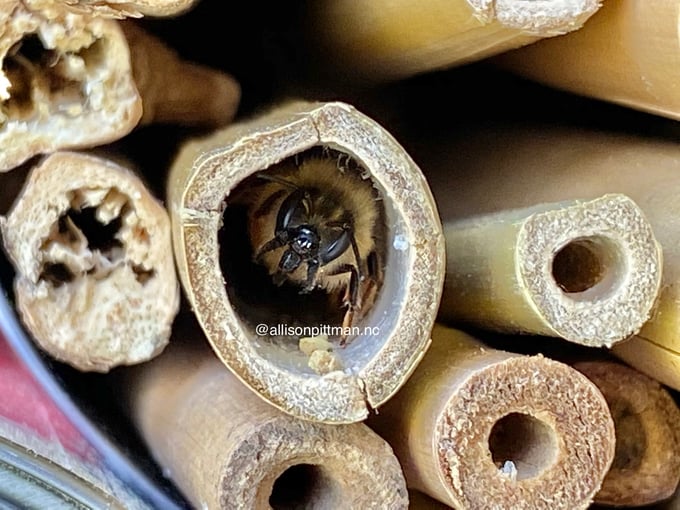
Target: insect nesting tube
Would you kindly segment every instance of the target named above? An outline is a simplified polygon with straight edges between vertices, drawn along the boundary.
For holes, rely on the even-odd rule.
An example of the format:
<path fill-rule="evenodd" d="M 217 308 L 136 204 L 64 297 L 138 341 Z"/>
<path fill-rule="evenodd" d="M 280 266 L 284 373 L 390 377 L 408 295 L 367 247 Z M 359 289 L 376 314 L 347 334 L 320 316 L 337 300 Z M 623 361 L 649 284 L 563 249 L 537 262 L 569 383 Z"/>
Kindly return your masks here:
<path fill-rule="evenodd" d="M 186 145 L 174 163 L 169 182 L 169 201 L 174 232 L 175 253 L 184 288 L 202 327 L 217 355 L 236 375 L 263 398 L 291 415 L 316 421 L 342 423 L 360 421 L 397 391 L 417 364 L 427 347 L 443 284 L 443 235 L 432 196 L 417 166 L 386 131 L 370 119 L 343 103 L 294 103 Z"/>

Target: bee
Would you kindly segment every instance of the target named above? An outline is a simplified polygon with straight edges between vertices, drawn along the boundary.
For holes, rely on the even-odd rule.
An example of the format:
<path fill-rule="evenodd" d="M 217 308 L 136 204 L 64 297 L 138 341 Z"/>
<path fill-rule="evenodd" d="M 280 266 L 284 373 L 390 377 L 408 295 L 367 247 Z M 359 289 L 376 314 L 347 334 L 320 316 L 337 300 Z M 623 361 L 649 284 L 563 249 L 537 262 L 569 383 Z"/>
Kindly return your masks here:
<path fill-rule="evenodd" d="M 277 286 L 287 282 L 300 287 L 300 293 L 308 293 L 317 288 L 342 295 L 342 307 L 346 308 L 342 324 L 344 332 L 355 323 L 360 313 L 365 313 L 369 301 L 374 298 L 379 284 L 377 230 L 382 218 L 377 192 L 369 178 L 363 178 L 357 171 L 339 168 L 339 161 L 326 157 L 305 158 L 300 164 L 290 161 L 275 170 L 257 175 L 261 182 L 250 208 L 248 226 L 254 262 L 264 266 Z M 347 339 L 343 333 L 341 343 L 345 343 Z"/>

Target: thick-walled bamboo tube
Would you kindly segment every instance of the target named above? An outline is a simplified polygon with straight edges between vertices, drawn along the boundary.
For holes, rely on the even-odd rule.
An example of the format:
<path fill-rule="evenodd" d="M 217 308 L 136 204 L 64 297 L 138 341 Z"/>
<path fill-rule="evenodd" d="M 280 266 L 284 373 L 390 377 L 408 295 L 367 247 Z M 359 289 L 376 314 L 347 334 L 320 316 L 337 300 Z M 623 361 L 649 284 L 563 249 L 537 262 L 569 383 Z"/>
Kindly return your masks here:
<path fill-rule="evenodd" d="M 369 424 L 392 445 L 403 467 L 408 485 L 458 509 L 479 508 L 518 509 L 568 509 L 587 508 L 598 490 L 614 456 L 614 427 L 606 402 L 593 383 L 573 368 L 541 356 L 522 356 L 487 348 L 469 336 L 456 330 L 434 326 L 432 345 L 417 369 L 398 394 L 386 404 Z"/>
<path fill-rule="evenodd" d="M 197 508 L 382 508 L 407 509 L 408 496 L 401 468 L 390 447 L 364 424 L 329 425 L 300 420 L 279 411 L 256 396 L 225 368 L 204 343 L 204 338 L 197 331 L 196 338 L 181 339 L 194 341 L 191 351 L 174 341 L 162 356 L 138 369 L 131 385 L 133 417 L 158 463 Z"/>
<path fill-rule="evenodd" d="M 445 235 L 447 242 L 447 271 L 440 315 L 445 319 L 470 322 L 480 327 L 561 337 L 587 346 L 610 346 L 638 332 L 650 316 L 658 294 L 661 278 L 662 255 L 649 224 L 637 205 L 624 195 L 607 195 L 594 200 L 554 203 L 484 215 L 446 224 Z"/>
<path fill-rule="evenodd" d="M 528 44 L 541 38 L 554 36 L 578 29 L 600 6 L 600 0 L 550 0 L 539 2 L 520 0 L 429 0 L 421 2 L 374 0 L 334 0 L 321 3 L 310 2 L 303 29 L 312 42 L 309 46 L 318 48 L 319 57 L 329 70 L 345 80 L 349 74 L 373 81 L 389 80 L 477 60 Z"/>
<path fill-rule="evenodd" d="M 45 12 L 49 12 L 54 9 L 67 9 L 74 12 L 103 17 L 119 18 L 130 17 L 139 17 L 144 15 L 157 17 L 177 15 L 189 10 L 198 0 L 78 0 L 23 0 L 30 9 Z"/>
<path fill-rule="evenodd" d="M 54 9 L 47 12 L 29 11 L 22 1 L 4 1 L 0 6 L 0 98 L 0 171 L 10 170 L 37 154 L 68 148 L 87 147 L 110 142 L 120 138 L 133 129 L 141 115 L 141 101 L 133 80 L 127 43 L 123 34 L 115 21 L 75 14 L 66 10 Z"/>
<path fill-rule="evenodd" d="M 140 123 L 172 123 L 186 125 L 200 125 L 213 128 L 222 126 L 230 122 L 236 114 L 240 97 L 240 89 L 238 83 L 229 75 L 219 70 L 184 60 L 160 39 L 148 33 L 132 21 L 123 21 L 121 25 L 130 49 L 133 76 L 142 99 L 143 113 Z"/>
<path fill-rule="evenodd" d="M 612 466 L 604 480 L 602 487 L 595 497 L 595 502 L 613 506 L 639 506 L 648 505 L 668 499 L 675 491 L 680 480 L 680 411 L 670 394 L 656 381 L 623 364 L 605 361 L 585 361 L 576 363 L 572 366 L 588 377 L 600 389 L 608 404 L 615 424 L 616 436 L 616 451 Z"/>
<path fill-rule="evenodd" d="M 435 317 L 443 283 L 444 245 L 439 218 L 427 184 L 415 163 L 385 130 L 347 104 L 339 103 L 292 103 L 245 123 L 237 124 L 208 138 L 186 144 L 171 169 L 168 188 L 176 260 L 184 289 L 210 342 L 222 361 L 252 389 L 277 407 L 296 416 L 326 422 L 343 423 L 364 420 L 370 407 L 377 407 L 393 395 L 416 366 L 429 342 L 429 330 Z M 303 174 L 320 182 L 304 189 L 343 197 L 338 210 L 349 210 L 358 248 L 373 242 L 377 256 L 372 278 L 370 269 L 359 280 L 363 284 L 375 280 L 378 292 L 362 294 L 365 299 L 352 327 L 358 328 L 344 346 L 338 338 L 324 339 L 325 316 L 343 310 L 342 295 L 333 305 L 331 290 L 316 289 L 317 294 L 301 295 L 299 286 L 284 299 L 268 274 L 260 279 L 250 275 L 262 266 L 254 263 L 246 230 L 261 232 L 268 238 L 275 237 L 274 227 L 262 229 L 252 224 L 261 216 L 248 210 L 245 217 L 234 216 L 240 197 L 252 198 L 273 181 L 251 175 L 278 175 L 262 173 L 280 163 L 301 172 L 305 161 L 328 161 L 314 173 L 308 167 Z M 262 198 L 262 204 L 269 204 L 270 218 L 276 218 L 291 190 L 287 187 Z M 286 334 L 288 326 L 317 327 L 317 332 Z M 370 266 L 370 262 L 350 257 L 347 265 Z M 353 182 L 347 190 L 336 185 L 349 179 Z M 319 269 L 322 278 L 330 277 L 322 265 Z M 372 192 L 377 199 L 358 199 Z M 330 304 L 319 312 L 318 307 L 330 300 Z M 246 250 L 242 261 L 235 254 Z M 304 156 L 318 148 L 317 156 Z M 295 170 L 289 178 L 297 179 Z"/>
<path fill-rule="evenodd" d="M 536 203 L 595 198 L 605 193 L 624 193 L 636 202 L 648 220 L 663 251 L 663 268 L 660 294 L 651 318 L 635 336 L 614 346 L 613 352 L 637 369 L 674 388 L 680 389 L 680 314 L 677 305 L 680 295 L 680 231 L 675 220 L 679 215 L 677 197 L 680 192 L 680 151 L 677 144 L 635 137 L 544 125 L 538 126 L 499 125 L 491 129 L 468 129 L 463 136 L 451 136 L 442 144 L 424 144 L 414 152 L 426 174 L 438 200 L 438 206 L 445 223 L 476 215 L 492 213 L 512 208 L 528 207 Z"/>
<path fill-rule="evenodd" d="M 172 323 L 179 306 L 179 288 L 172 257 L 171 232 L 167 212 L 132 172 L 107 160 L 73 152 L 58 152 L 46 158 L 31 171 L 24 188 L 6 218 L 0 223 L 5 248 L 16 270 L 15 298 L 20 317 L 39 345 L 52 356 L 79 369 L 105 372 L 117 365 L 139 363 L 157 355 L 168 342 Z"/>
<path fill-rule="evenodd" d="M 680 3 L 676 0 L 617 0 L 605 2 L 600 11 L 580 30 L 562 37 L 546 40 L 499 57 L 496 62 L 504 68 L 521 75 L 564 90 L 613 102 L 680 120 L 680 96 L 677 92 L 677 84 L 680 80 Z"/>

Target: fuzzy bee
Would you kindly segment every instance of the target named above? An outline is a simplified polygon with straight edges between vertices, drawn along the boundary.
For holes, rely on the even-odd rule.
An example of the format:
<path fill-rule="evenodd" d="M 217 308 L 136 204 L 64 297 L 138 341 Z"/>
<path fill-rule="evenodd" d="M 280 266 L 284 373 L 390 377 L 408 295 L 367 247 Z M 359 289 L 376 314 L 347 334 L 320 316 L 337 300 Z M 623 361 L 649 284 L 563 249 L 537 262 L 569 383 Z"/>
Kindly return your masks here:
<path fill-rule="evenodd" d="M 346 309 L 342 325 L 347 327 L 352 325 L 368 300 L 373 298 L 378 284 L 376 229 L 382 219 L 377 193 L 370 180 L 362 178 L 357 171 L 341 170 L 336 160 L 322 157 L 306 158 L 298 165 L 293 162 L 271 172 L 258 174 L 260 182 L 249 212 L 249 233 L 255 262 L 265 266 L 277 286 L 287 282 L 301 287 L 300 293 L 307 293 L 317 288 L 325 289 L 329 294 L 338 291 L 342 294 L 342 304 Z"/>

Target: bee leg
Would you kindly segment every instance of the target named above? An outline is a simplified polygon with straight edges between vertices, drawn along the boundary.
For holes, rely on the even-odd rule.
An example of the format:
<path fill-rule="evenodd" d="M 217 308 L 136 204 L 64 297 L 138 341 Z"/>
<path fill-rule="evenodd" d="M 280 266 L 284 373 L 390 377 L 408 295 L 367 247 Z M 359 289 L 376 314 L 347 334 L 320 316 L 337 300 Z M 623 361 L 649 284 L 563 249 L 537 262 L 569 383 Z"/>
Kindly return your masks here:
<path fill-rule="evenodd" d="M 285 237 L 276 235 L 277 236 L 266 243 L 261 247 L 255 255 L 254 259 L 256 263 L 262 263 L 262 257 L 267 253 L 283 246 L 286 244 Z"/>
<path fill-rule="evenodd" d="M 337 275 L 350 272 L 350 279 L 343 302 L 343 306 L 347 306 L 347 310 L 343 319 L 343 332 L 340 344 L 342 346 L 346 345 L 348 336 L 345 332 L 353 325 L 355 313 L 360 309 L 359 288 L 360 281 L 358 268 L 350 264 L 343 264 L 330 273 L 332 275 Z"/>
<path fill-rule="evenodd" d="M 309 293 L 316 288 L 316 276 L 320 265 L 318 259 L 311 259 L 307 261 L 307 275 L 305 285 L 300 292 L 301 294 L 305 294 Z"/>

